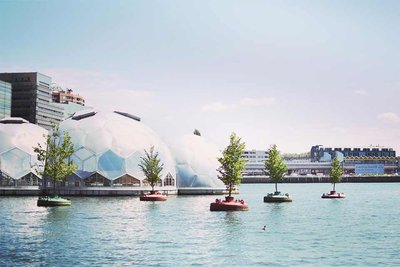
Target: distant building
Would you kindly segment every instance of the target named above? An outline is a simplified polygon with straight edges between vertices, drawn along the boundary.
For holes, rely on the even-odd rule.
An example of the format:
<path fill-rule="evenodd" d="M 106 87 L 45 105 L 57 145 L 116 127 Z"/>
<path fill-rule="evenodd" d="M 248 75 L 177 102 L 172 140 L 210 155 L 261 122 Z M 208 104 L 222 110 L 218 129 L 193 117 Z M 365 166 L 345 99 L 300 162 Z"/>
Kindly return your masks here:
<path fill-rule="evenodd" d="M 398 172 L 399 160 L 396 156 L 396 151 L 391 148 L 379 148 L 375 147 L 369 148 L 334 148 L 324 147 L 320 145 L 316 145 L 311 147 L 311 162 L 330 162 L 336 155 L 343 163 L 343 170 L 348 174 L 392 174 Z"/>
<path fill-rule="evenodd" d="M 0 81 L 0 119 L 1 119 L 12 116 L 11 115 L 11 93 L 12 89 L 11 84 L 3 81 Z"/>
<path fill-rule="evenodd" d="M 324 147 L 320 145 L 316 145 L 311 147 L 311 161 L 315 162 L 316 161 L 324 161 L 325 158 L 334 157 L 337 153 L 341 153 L 344 158 L 353 158 L 357 157 L 364 158 L 368 158 L 391 157 L 396 158 L 396 152 L 391 148 L 336 148 Z"/>
<path fill-rule="evenodd" d="M 268 155 L 268 152 L 264 150 L 247 150 L 242 153 L 242 157 L 246 159 L 248 163 L 249 162 L 263 162 L 267 159 Z"/>
<path fill-rule="evenodd" d="M 263 176 L 264 174 L 264 163 L 267 158 L 268 154 L 268 152 L 264 150 L 246 150 L 242 152 L 242 157 L 246 159 L 246 163 L 245 167 L 243 171 L 243 175 L 248 176 Z"/>
<path fill-rule="evenodd" d="M 287 175 L 329 175 L 332 160 L 336 155 L 342 163 L 345 174 L 350 175 L 354 175 L 358 174 L 363 175 L 396 174 L 399 169 L 399 158 L 396 157 L 396 152 L 391 148 L 328 148 L 318 145 L 311 147 L 311 156 L 297 158 L 289 157 L 284 157 L 284 161 L 287 165 L 288 169 Z M 247 160 L 243 173 L 244 176 L 250 177 L 265 176 L 264 169 L 264 163 L 268 156 L 268 152 L 263 150 L 248 150 L 243 152 L 242 157 Z"/>
<path fill-rule="evenodd" d="M 27 72 L 25 73 L 0 73 L 0 80 L 11 83 L 12 87 L 11 116 L 14 117 L 20 117 L 30 122 L 38 125 L 47 129 L 51 129 L 52 124 L 58 124 L 63 118 L 63 109 L 52 104 L 52 99 L 50 86 L 52 81 L 51 77 L 45 75 L 37 72 Z"/>
<path fill-rule="evenodd" d="M 83 106 L 85 105 L 85 101 L 83 97 L 78 94 L 74 94 L 72 89 L 63 90 L 61 89 L 62 90 L 57 90 L 52 92 L 52 96 L 53 102 L 66 104 L 67 103 L 75 103 Z"/>

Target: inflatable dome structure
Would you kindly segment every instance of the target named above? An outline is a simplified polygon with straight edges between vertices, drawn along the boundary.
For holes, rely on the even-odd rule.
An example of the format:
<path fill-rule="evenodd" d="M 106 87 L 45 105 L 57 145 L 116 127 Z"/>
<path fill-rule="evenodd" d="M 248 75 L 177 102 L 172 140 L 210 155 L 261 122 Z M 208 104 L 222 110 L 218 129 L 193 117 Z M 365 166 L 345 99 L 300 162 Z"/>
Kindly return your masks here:
<path fill-rule="evenodd" d="M 218 174 L 217 169 L 219 165 L 217 158 L 221 156 L 221 154 L 216 145 L 207 141 L 203 137 L 196 135 L 185 135 L 173 146 L 173 150 L 176 161 L 177 179 L 179 188 L 197 187 L 216 188 L 226 188 L 222 182 L 217 176 Z"/>
<path fill-rule="evenodd" d="M 175 181 L 176 174 L 174 161 L 168 148 L 155 132 L 143 124 L 138 117 L 122 112 L 104 112 L 92 110 L 85 110 L 77 112 L 71 117 L 60 123 L 59 130 L 68 132 L 74 145 L 74 152 L 71 158 L 78 167 L 74 176 L 68 178 L 68 183 L 75 183 L 82 180 L 86 186 L 134 186 L 141 187 L 147 185 L 144 175 L 139 166 L 141 162 L 141 157 L 145 156 L 144 150 L 149 151 L 152 146 L 154 146 L 154 150 L 159 153 L 159 157 L 164 165 L 162 173 L 162 180 L 159 186 L 176 186 Z"/>
<path fill-rule="evenodd" d="M 15 183 L 22 185 L 37 185 L 39 176 L 36 171 L 36 168 L 41 164 L 37 160 L 37 156 L 32 147 L 37 147 L 39 142 L 44 148 L 46 140 L 45 137 L 48 131 L 41 127 L 31 123 L 21 118 L 13 117 L 15 118 L 7 118 L 0 120 L 0 185 L 15 185 Z"/>

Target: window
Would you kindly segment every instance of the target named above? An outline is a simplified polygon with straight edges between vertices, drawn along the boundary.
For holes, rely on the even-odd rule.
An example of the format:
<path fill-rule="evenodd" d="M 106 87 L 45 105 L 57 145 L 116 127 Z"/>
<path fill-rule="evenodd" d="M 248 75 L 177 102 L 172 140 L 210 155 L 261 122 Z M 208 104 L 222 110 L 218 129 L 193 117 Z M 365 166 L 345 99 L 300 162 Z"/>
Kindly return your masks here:
<path fill-rule="evenodd" d="M 169 172 L 164 180 L 164 186 L 174 186 L 175 184 L 175 180 Z"/>

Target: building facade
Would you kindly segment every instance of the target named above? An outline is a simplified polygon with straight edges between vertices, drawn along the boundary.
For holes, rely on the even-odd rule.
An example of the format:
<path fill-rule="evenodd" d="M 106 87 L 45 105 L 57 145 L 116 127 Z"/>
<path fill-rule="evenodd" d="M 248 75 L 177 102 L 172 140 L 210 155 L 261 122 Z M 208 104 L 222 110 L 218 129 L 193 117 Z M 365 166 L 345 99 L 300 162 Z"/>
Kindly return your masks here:
<path fill-rule="evenodd" d="M 399 172 L 399 158 L 396 157 L 396 152 L 391 148 L 327 148 L 319 145 L 311 147 L 311 155 L 306 158 L 283 158 L 288 168 L 287 175 L 328 175 L 331 168 L 332 159 L 337 156 L 342 163 L 343 168 L 345 175 L 372 175 L 395 174 Z M 242 157 L 247 160 L 243 175 L 249 177 L 265 176 L 264 169 L 264 163 L 268 156 L 268 152 L 263 150 L 250 150 L 243 152 Z"/>
<path fill-rule="evenodd" d="M 399 160 L 396 156 L 396 151 L 391 148 L 381 148 L 377 147 L 365 148 L 336 148 L 324 147 L 320 145 L 316 145 L 311 147 L 311 162 L 330 162 L 336 156 L 341 160 L 345 174 L 394 174 L 398 172 L 399 166 Z"/>
<path fill-rule="evenodd" d="M 74 94 L 72 89 L 70 89 L 64 90 L 60 89 L 52 92 L 52 96 L 53 102 L 66 104 L 69 103 L 73 103 L 78 104 L 83 106 L 85 105 L 85 101 L 83 97 L 78 94 Z"/>
<path fill-rule="evenodd" d="M 12 117 L 20 117 L 30 122 L 38 125 L 47 129 L 51 129 L 53 124 L 58 124 L 63 118 L 63 109 L 52 104 L 52 98 L 50 86 L 52 81 L 51 77 L 45 75 L 37 72 L 28 72 L 26 73 L 0 73 L 0 80 L 11 83 L 12 89 L 11 114 Z"/>
<path fill-rule="evenodd" d="M 11 95 L 12 89 L 11 84 L 3 81 L 0 81 L 0 119 L 1 119 L 12 116 L 11 115 Z"/>
<path fill-rule="evenodd" d="M 396 152 L 391 148 L 336 148 L 324 147 L 320 145 L 316 145 L 311 147 L 311 161 L 315 162 L 324 161 L 325 158 L 334 157 L 338 153 L 342 154 L 344 158 L 353 158 L 357 157 L 364 158 L 378 158 L 383 157 L 396 158 Z"/>
<path fill-rule="evenodd" d="M 72 117 L 67 119 L 60 123 L 59 128 L 60 132 L 68 132 L 74 145 L 74 152 L 70 158 L 78 167 L 74 174 L 67 178 L 65 186 L 71 187 L 135 187 L 139 188 L 149 186 L 144 174 L 139 165 L 146 155 L 144 150 L 148 151 L 152 146 L 158 153 L 159 158 L 164 165 L 160 175 L 161 179 L 157 186 L 167 187 L 176 189 L 176 179 L 175 162 L 167 145 L 160 139 L 156 133 L 144 124 L 140 122 L 140 118 L 130 114 L 122 112 L 100 112 L 93 110 L 84 110 L 75 113 Z"/>

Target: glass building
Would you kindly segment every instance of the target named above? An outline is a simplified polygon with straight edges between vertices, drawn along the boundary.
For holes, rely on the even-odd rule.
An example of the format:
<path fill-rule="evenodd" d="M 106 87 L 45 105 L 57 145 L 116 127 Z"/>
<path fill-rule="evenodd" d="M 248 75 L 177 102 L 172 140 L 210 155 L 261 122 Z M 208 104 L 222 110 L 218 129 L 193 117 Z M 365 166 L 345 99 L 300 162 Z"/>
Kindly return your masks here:
<path fill-rule="evenodd" d="M 20 117 L 32 123 L 37 124 L 47 129 L 51 129 L 53 124 L 58 124 L 63 118 L 63 111 L 61 107 L 58 107 L 52 104 L 52 98 L 50 86 L 52 81 L 51 77 L 45 75 L 37 72 L 28 72 L 26 73 L 0 73 L 0 80 L 11 83 L 12 89 L 11 116 L 14 117 Z"/>
<path fill-rule="evenodd" d="M 169 149 L 153 130 L 140 122 L 140 118 L 123 112 L 98 112 L 94 110 L 84 110 L 75 113 L 71 118 L 67 119 L 60 123 L 59 128 L 61 132 L 68 132 L 74 145 L 75 151 L 71 157 L 72 160 L 78 167 L 74 175 L 68 177 L 65 186 L 81 186 L 88 187 L 92 186 L 133 187 L 143 187 L 148 185 L 145 177 L 139 165 L 142 157 L 145 157 L 145 150 L 149 151 L 153 145 L 155 151 L 159 153 L 159 157 L 163 165 L 163 169 L 161 173 L 161 180 L 158 186 L 163 186 L 176 187 L 176 182 L 175 163 Z"/>
<path fill-rule="evenodd" d="M 45 136 L 48 131 L 21 118 L 6 118 L 1 120 L 0 121 L 0 186 L 31 185 L 38 185 L 40 177 L 37 173 L 36 169 L 40 167 L 40 163 L 37 160 L 37 156 L 33 149 L 35 147 L 40 143 L 45 148 Z"/>
<path fill-rule="evenodd" d="M 0 80 L 0 119 L 1 119 L 12 116 L 11 115 L 11 84 Z"/>

